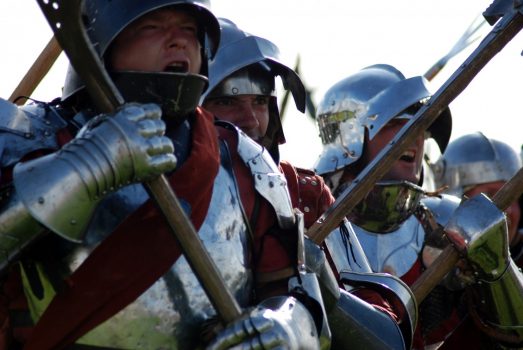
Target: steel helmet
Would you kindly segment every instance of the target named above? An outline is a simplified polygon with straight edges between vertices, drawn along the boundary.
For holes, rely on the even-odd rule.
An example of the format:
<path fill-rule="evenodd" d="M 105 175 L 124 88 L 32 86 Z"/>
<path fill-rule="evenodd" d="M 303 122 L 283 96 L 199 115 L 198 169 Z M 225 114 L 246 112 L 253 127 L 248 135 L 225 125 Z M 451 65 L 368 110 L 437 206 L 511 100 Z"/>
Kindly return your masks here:
<path fill-rule="evenodd" d="M 448 192 L 457 196 L 461 197 L 468 187 L 474 186 L 480 184 L 499 181 L 508 181 L 522 166 L 521 160 L 516 150 L 507 144 L 497 140 L 487 138 L 482 132 L 476 132 L 459 137 L 451 142 L 442 156 L 436 164 L 435 170 L 437 182 L 439 186 L 449 185 Z"/>
<path fill-rule="evenodd" d="M 284 88 L 292 93 L 297 109 L 305 112 L 306 94 L 304 86 L 300 78 L 295 71 L 285 64 L 281 62 L 279 49 L 275 44 L 268 40 L 243 31 L 234 23 L 228 19 L 220 18 L 221 34 L 220 46 L 213 60 L 209 61 L 209 86 L 201 101 L 215 97 L 231 96 L 249 94 L 271 96 L 269 108 L 270 112 L 267 136 L 270 144 L 273 140 L 276 145 L 285 142 L 275 93 L 275 77 L 280 75 Z"/>
<path fill-rule="evenodd" d="M 201 74 L 207 75 L 207 58 L 214 55 L 218 46 L 220 35 L 219 25 L 217 19 L 208 8 L 210 4 L 209 0 L 92 0 L 84 0 L 82 9 L 84 22 L 89 37 L 102 60 L 109 47 L 118 34 L 132 22 L 149 12 L 169 6 L 176 6 L 193 14 L 198 23 L 199 31 L 198 35 L 202 48 L 202 65 Z M 83 83 L 74 70 L 69 66 L 61 98 L 65 100 L 83 87 Z"/>
<path fill-rule="evenodd" d="M 317 173 L 324 175 L 343 168 L 357 161 L 363 155 L 366 131 L 370 140 L 392 119 L 398 117 L 410 118 L 431 95 L 429 91 L 428 82 L 424 77 L 418 76 L 406 79 L 404 75 L 394 67 L 384 64 L 378 64 L 365 68 L 333 85 L 325 94 L 317 109 L 316 117 L 323 145 L 323 150 L 314 167 Z M 438 117 L 428 130 L 443 152 L 448 143 L 450 136 L 452 123 L 450 111 L 447 107 Z"/>

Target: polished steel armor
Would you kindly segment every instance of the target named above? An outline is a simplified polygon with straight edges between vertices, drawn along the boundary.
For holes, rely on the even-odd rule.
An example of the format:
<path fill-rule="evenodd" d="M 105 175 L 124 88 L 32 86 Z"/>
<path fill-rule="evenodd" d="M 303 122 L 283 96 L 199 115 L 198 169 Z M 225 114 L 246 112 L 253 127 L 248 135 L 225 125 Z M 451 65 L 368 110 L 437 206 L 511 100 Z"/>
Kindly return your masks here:
<path fill-rule="evenodd" d="M 465 201 L 456 211 L 445 228 L 449 238 L 457 249 L 466 256 L 473 271 L 473 276 L 465 276 L 465 282 L 469 285 L 476 302 L 470 305 L 473 317 L 477 318 L 497 335 L 498 339 L 505 340 L 510 343 L 523 345 L 523 301 L 521 297 L 523 290 L 523 274 L 510 257 L 508 246 L 507 224 L 504 214 L 483 194 L 479 194 Z"/>
<path fill-rule="evenodd" d="M 516 150 L 504 142 L 488 138 L 483 134 L 479 132 L 459 137 L 451 142 L 443 155 L 434 166 L 434 170 L 438 186 L 449 186 L 448 192 L 457 196 L 461 197 L 468 188 L 476 185 L 490 182 L 507 181 L 521 168 L 521 160 Z"/>
<path fill-rule="evenodd" d="M 54 149 L 58 147 L 55 137 L 56 131 L 66 126 L 65 120 L 61 117 L 52 109 L 48 112 L 39 104 L 33 105 L 27 105 L 20 108 L 10 102 L 0 98 L 0 129 L 2 132 L 3 139 L 0 145 L 0 164 L 4 167 L 14 164 L 29 152 L 37 150 Z"/>
<path fill-rule="evenodd" d="M 242 159 L 252 172 L 256 190 L 268 201 L 272 204 L 275 209 L 280 227 L 285 228 L 291 228 L 295 223 L 294 215 L 285 177 L 279 170 L 273 159 L 263 147 L 250 138 L 242 131 L 238 128 L 234 126 L 238 133 L 238 153 Z"/>
<path fill-rule="evenodd" d="M 202 97 L 202 101 L 207 98 L 245 94 L 260 94 L 269 96 L 274 95 L 274 78 L 279 75 L 282 79 L 284 87 L 292 93 L 298 110 L 304 112 L 306 95 L 304 86 L 296 72 L 281 60 L 279 48 L 269 40 L 247 33 L 238 28 L 235 23 L 227 19 L 219 18 L 221 29 L 220 45 L 215 57 L 209 64 L 209 87 L 207 91 Z M 252 65 L 261 70 L 262 76 L 264 71 L 271 81 L 254 76 L 247 73 L 235 74 Z"/>
<path fill-rule="evenodd" d="M 402 280 L 395 276 L 387 273 L 361 273 L 345 271 L 340 271 L 340 279 L 349 291 L 353 289 L 362 288 L 368 288 L 380 291 L 380 294 L 386 297 L 389 302 L 393 305 L 396 310 L 400 310 L 406 315 L 405 320 L 399 326 L 404 336 L 405 348 L 410 350 L 413 337 L 413 332 L 416 327 L 418 319 L 418 306 L 413 293 L 407 285 Z M 382 333 L 382 340 L 391 339 Z"/>
<path fill-rule="evenodd" d="M 351 212 L 347 217 L 351 222 L 364 229 L 371 232 L 384 233 L 395 231 L 399 226 L 413 214 L 419 203 L 424 192 L 422 188 L 406 181 L 384 181 L 376 183 L 373 188 L 359 204 L 355 206 Z"/>

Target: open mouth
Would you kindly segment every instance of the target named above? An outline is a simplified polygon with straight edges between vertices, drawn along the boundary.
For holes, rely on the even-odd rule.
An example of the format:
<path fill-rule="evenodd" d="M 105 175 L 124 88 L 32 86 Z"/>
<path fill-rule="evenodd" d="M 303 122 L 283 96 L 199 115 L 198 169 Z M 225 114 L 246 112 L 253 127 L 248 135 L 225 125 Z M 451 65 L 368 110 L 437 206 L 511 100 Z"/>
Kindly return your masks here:
<path fill-rule="evenodd" d="M 400 160 L 407 162 L 414 162 L 415 158 L 415 152 L 411 151 L 405 151 L 400 158 Z"/>
<path fill-rule="evenodd" d="M 187 62 L 173 62 L 166 66 L 164 70 L 165 72 L 178 73 L 187 73 L 189 70 L 189 66 Z"/>

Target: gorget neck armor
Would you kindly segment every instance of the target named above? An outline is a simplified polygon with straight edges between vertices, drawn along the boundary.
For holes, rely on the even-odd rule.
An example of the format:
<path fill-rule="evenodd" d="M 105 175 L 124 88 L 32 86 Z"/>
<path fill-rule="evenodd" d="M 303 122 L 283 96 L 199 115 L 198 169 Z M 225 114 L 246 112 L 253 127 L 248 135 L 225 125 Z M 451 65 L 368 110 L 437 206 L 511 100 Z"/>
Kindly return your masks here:
<path fill-rule="evenodd" d="M 177 125 L 181 123 L 189 114 L 193 113 L 198 105 L 202 93 L 207 86 L 208 82 L 207 78 L 201 75 L 165 72 L 144 72 L 126 71 L 124 72 L 115 72 L 111 73 L 112 79 L 126 101 L 132 101 L 142 103 L 155 103 L 161 106 L 162 110 L 162 118 L 168 125 L 172 124 Z"/>
<path fill-rule="evenodd" d="M 357 225 L 353 225 L 354 230 L 368 258 L 371 267 L 374 272 L 386 272 L 401 277 L 411 269 L 417 259 L 421 258 L 424 265 L 428 267 L 449 242 L 442 237 L 442 231 L 452 214 L 459 204 L 459 198 L 447 195 L 431 196 L 426 195 L 421 197 L 416 207 L 412 209 L 413 213 L 409 216 L 393 231 L 383 234 L 372 232 Z"/>
<path fill-rule="evenodd" d="M 400 227 L 414 212 L 419 203 L 424 192 L 422 188 L 409 182 L 403 181 L 389 181 L 385 182 L 378 182 L 362 201 L 354 208 L 348 216 L 348 220 L 367 231 L 380 234 L 385 233 L 391 233 L 397 231 Z"/>

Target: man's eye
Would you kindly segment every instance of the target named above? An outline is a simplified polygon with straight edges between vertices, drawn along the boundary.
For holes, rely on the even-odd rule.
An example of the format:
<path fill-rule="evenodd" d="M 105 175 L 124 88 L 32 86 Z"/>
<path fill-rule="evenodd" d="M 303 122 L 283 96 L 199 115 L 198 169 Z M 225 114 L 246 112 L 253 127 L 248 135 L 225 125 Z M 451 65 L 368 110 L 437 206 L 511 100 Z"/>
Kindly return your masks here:
<path fill-rule="evenodd" d="M 158 28 L 159 26 L 155 24 L 149 23 L 148 23 L 140 26 L 139 29 L 141 31 L 145 31 L 154 30 Z"/>
<path fill-rule="evenodd" d="M 224 106 L 228 106 L 232 105 L 232 101 L 228 99 L 218 99 L 220 100 L 216 100 L 213 102 L 217 105 Z"/>
<path fill-rule="evenodd" d="M 197 32 L 197 27 L 194 25 L 185 25 L 187 26 L 182 26 L 182 29 L 187 32 L 196 34 Z"/>

